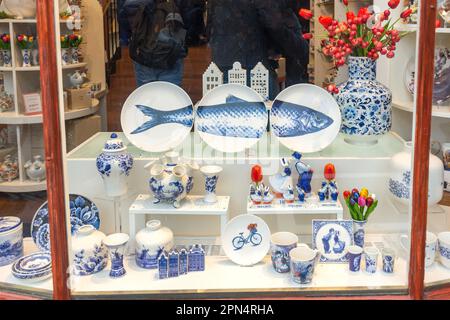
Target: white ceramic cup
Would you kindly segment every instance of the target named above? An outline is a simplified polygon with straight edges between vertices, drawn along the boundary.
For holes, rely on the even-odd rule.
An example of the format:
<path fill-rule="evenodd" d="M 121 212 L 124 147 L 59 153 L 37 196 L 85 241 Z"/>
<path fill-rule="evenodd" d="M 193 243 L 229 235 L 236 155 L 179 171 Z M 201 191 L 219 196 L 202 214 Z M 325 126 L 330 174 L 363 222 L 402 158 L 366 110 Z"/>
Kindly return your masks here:
<path fill-rule="evenodd" d="M 445 267 L 450 269 L 450 232 L 442 232 L 438 234 L 438 245 L 439 259 L 442 265 L 446 266 Z"/>
<path fill-rule="evenodd" d="M 379 254 L 379 250 L 375 247 L 366 247 L 365 249 L 364 247 L 365 267 L 365 271 L 368 273 L 376 273 L 377 267 L 377 263 Z"/>
<path fill-rule="evenodd" d="M 290 260 L 289 253 L 292 249 L 296 248 L 299 240 L 297 235 L 290 232 L 279 232 L 271 235 L 271 258 L 273 266 L 276 271 L 280 273 L 285 273 L 290 271 Z"/>
<path fill-rule="evenodd" d="M 437 243 L 438 239 L 436 235 L 432 233 L 427 231 L 426 238 L 425 260 L 425 267 L 429 267 L 433 264 L 435 260 Z M 400 238 L 400 244 L 403 249 L 409 254 L 409 236 L 407 235 L 401 235 Z"/>

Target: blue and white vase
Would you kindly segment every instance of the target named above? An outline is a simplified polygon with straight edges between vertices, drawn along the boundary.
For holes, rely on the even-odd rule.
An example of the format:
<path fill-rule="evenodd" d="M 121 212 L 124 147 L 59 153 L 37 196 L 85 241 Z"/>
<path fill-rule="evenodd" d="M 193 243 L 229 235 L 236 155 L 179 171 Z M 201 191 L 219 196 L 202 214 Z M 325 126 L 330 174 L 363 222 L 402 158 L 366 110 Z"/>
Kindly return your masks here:
<path fill-rule="evenodd" d="M 12 67 L 12 61 L 11 50 L 1 50 L 2 55 L 3 59 L 3 67 Z"/>
<path fill-rule="evenodd" d="M 71 48 L 71 54 L 72 64 L 78 64 L 79 62 L 79 48 L 77 47 L 73 47 L 75 48 Z"/>
<path fill-rule="evenodd" d="M 9 216 L 4 217 L 0 217 L 0 266 L 8 265 L 23 256 L 23 224 L 20 218 Z"/>
<path fill-rule="evenodd" d="M 103 240 L 103 244 L 109 249 L 110 258 L 111 260 L 111 264 L 110 277 L 115 278 L 121 277 L 125 275 L 126 271 L 124 267 L 123 260 L 126 249 L 126 246 L 129 240 L 129 235 L 122 233 L 117 233 L 108 236 Z"/>
<path fill-rule="evenodd" d="M 377 264 L 379 252 L 377 248 L 375 247 L 369 247 L 365 249 L 364 248 L 365 266 L 365 270 L 366 272 L 371 274 L 376 273 L 377 268 Z"/>
<path fill-rule="evenodd" d="M 63 48 L 61 49 L 61 53 L 62 65 L 65 66 L 71 64 L 72 62 L 70 50 L 70 48 Z"/>
<path fill-rule="evenodd" d="M 217 202 L 216 189 L 217 184 L 219 177 L 219 175 L 222 170 L 222 168 L 218 166 L 205 166 L 199 169 L 204 174 L 205 178 L 205 188 L 206 194 L 204 198 L 204 202 L 212 204 Z"/>
<path fill-rule="evenodd" d="M 349 270 L 352 272 L 356 272 L 360 271 L 360 268 L 363 250 L 360 246 L 353 245 L 347 248 L 348 251 L 347 254 L 349 262 Z"/>
<path fill-rule="evenodd" d="M 383 271 L 386 273 L 393 273 L 394 271 L 395 258 L 396 258 L 395 252 L 392 249 L 388 248 L 384 248 L 382 251 L 382 257 L 383 267 Z"/>
<path fill-rule="evenodd" d="M 22 66 L 25 67 L 29 67 L 33 66 L 31 64 L 32 54 L 30 49 L 23 49 L 21 50 L 22 56 L 22 62 L 23 62 Z"/>
<path fill-rule="evenodd" d="M 103 180 L 107 197 L 114 197 L 121 196 L 127 193 L 128 188 L 127 183 L 127 179 L 133 166 L 133 158 L 130 154 L 126 152 L 127 148 L 123 143 L 116 133 L 113 133 L 110 139 L 106 141 L 102 153 L 97 158 L 96 163 L 97 169 Z"/>
<path fill-rule="evenodd" d="M 376 62 L 370 58 L 364 57 L 355 57 L 351 56 L 348 58 L 349 74 L 349 80 L 343 83 L 338 86 L 339 93 L 335 95 L 336 100 L 340 107 L 342 119 L 341 133 L 345 134 L 345 140 L 350 143 L 374 144 L 382 136 L 390 131 L 392 123 L 392 93 L 388 88 L 376 80 Z"/>
<path fill-rule="evenodd" d="M 362 221 L 353 220 L 353 231 L 354 245 L 358 246 L 362 248 L 364 247 L 365 239 L 365 226 L 368 220 Z"/>
<path fill-rule="evenodd" d="M 102 271 L 107 266 L 108 258 L 108 251 L 103 242 L 106 236 L 101 232 L 95 229 L 95 227 L 91 225 L 85 225 L 80 227 L 72 238 L 72 274 L 79 276 L 91 275 Z"/>

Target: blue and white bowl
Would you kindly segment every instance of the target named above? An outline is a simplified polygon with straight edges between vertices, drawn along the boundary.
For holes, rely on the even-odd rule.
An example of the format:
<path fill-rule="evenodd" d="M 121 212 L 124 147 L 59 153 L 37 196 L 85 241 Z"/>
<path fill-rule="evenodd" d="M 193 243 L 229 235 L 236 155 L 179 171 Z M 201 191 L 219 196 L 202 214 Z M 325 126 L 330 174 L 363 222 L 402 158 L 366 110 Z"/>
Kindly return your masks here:
<path fill-rule="evenodd" d="M 35 282 L 44 280 L 52 276 L 52 266 L 51 257 L 50 253 L 44 252 L 38 252 L 23 257 L 17 260 L 12 266 L 12 272 L 13 276 L 19 279 L 24 280 Z"/>
<path fill-rule="evenodd" d="M 438 234 L 438 250 L 439 260 L 443 266 L 450 269 L 450 232 L 443 232 Z"/>
<path fill-rule="evenodd" d="M 4 217 L 0 217 L 0 266 L 4 266 L 10 264 L 22 256 L 23 256 L 23 224 L 20 218 L 11 216 Z"/>

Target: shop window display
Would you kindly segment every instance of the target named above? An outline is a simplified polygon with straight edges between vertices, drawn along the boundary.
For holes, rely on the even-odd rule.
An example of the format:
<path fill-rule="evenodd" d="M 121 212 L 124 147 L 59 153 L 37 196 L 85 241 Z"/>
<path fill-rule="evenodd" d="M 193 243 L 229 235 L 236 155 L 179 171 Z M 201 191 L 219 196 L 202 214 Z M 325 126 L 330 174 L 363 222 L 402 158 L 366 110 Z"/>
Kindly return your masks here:
<path fill-rule="evenodd" d="M 273 6 L 270 11 L 278 10 L 297 23 L 261 33 L 267 26 L 249 14 L 247 23 L 255 26 L 246 46 L 249 55 L 224 50 L 216 28 L 227 19 L 228 10 L 240 16 L 252 9 L 269 14 L 264 4 L 254 9 L 247 3 L 227 9 L 227 0 L 220 9 L 209 2 L 201 9 L 208 12 L 206 21 L 198 21 L 178 7 L 182 28 L 197 31 L 198 45 L 189 48 L 187 57 L 181 57 L 185 69 L 181 87 L 162 78 L 137 87 L 131 77 L 139 77 L 128 54 L 136 42 L 121 48 L 115 75 L 110 76 L 108 94 L 105 90 L 107 69 L 93 61 L 104 52 L 103 44 L 118 40 L 119 33 L 106 31 L 99 36 L 103 9 L 98 2 L 81 1 L 81 28 L 74 30 L 65 22 L 76 13 L 63 12 L 60 33 L 61 55 L 57 58 L 61 76 L 61 112 L 66 118 L 66 162 L 68 242 L 68 281 L 72 298 L 117 297 L 262 297 L 391 295 L 398 298 L 408 294 L 410 258 L 418 245 L 410 231 L 416 220 L 412 212 L 414 193 L 414 117 L 418 83 L 415 51 L 419 38 L 419 28 L 415 21 L 417 3 L 378 0 L 365 4 L 346 1 L 311 1 L 311 8 Z M 26 192 L 19 187 L 48 189 L 44 150 L 33 139 L 42 134 L 41 111 L 29 116 L 22 96 L 39 92 L 39 83 L 27 76 L 42 71 L 33 62 L 29 38 L 37 35 L 34 18 L 24 17 L 22 23 L 11 9 L 6 20 L 0 20 L 0 31 L 10 35 L 12 66 L 3 57 L 3 93 L 12 94 L 13 110 L 0 113 L 0 162 L 0 192 Z M 446 162 L 450 137 L 446 48 L 450 46 L 446 24 L 440 24 L 436 32 L 432 133 L 433 147 L 430 153 L 428 199 L 424 267 L 426 291 L 450 283 L 449 199 Z M 51 274 L 50 204 L 41 202 L 35 213 L 7 211 L 8 215 L 0 218 L 0 291 L 52 296 L 53 281 L 61 278 Z M 133 9 L 112 1 L 108 5 L 115 13 L 124 38 L 133 26 Z M 310 83 L 292 83 L 280 66 L 293 67 L 297 63 L 310 72 Z M 159 41 L 171 39 L 175 14 L 164 16 Z M 235 46 L 242 45 L 242 36 L 235 25 Z M 300 23 L 310 23 L 310 33 L 301 33 Z M 264 45 L 252 48 L 252 41 L 260 36 Z M 292 53 L 293 47 L 305 51 L 296 58 Z M 14 199 L 0 202 L 12 209 Z M 146 66 L 154 75 L 157 66 Z M 283 31 L 276 40 L 272 35 Z"/>

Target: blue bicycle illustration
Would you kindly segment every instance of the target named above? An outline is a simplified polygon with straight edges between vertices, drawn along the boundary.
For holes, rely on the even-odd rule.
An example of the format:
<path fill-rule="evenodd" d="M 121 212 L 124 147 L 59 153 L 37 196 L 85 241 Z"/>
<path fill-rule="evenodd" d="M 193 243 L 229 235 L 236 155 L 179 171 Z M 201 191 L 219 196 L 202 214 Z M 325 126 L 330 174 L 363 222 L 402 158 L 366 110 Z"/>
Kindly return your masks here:
<path fill-rule="evenodd" d="M 243 232 L 239 233 L 239 236 L 234 237 L 232 241 L 233 246 L 235 250 L 239 250 L 243 248 L 246 244 L 250 243 L 254 246 L 260 245 L 262 241 L 262 237 L 261 234 L 257 233 L 257 224 L 249 224 L 247 228 L 250 232 L 246 239 L 243 235 Z"/>

